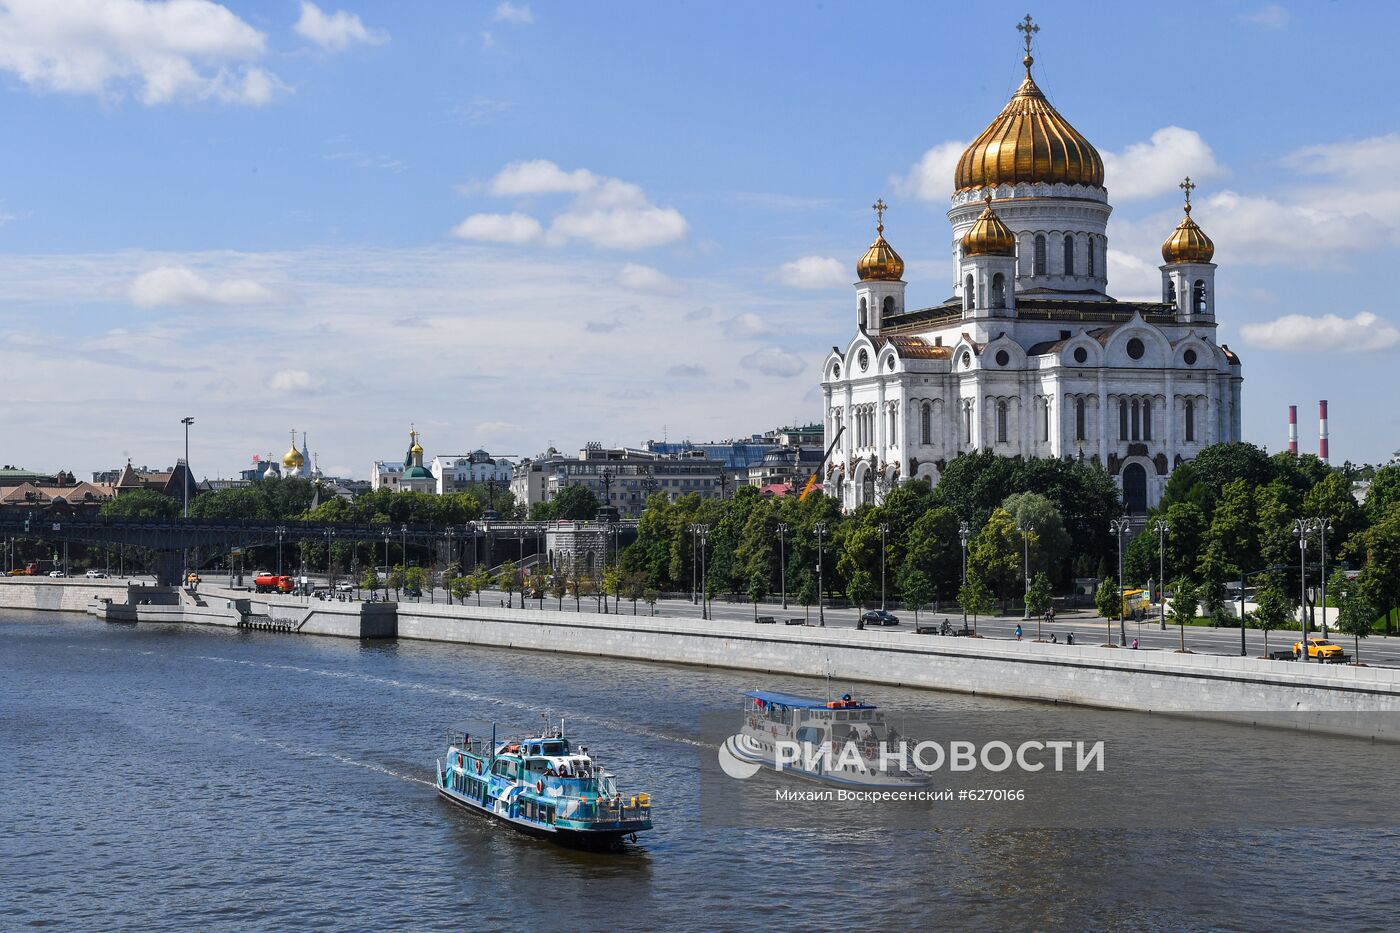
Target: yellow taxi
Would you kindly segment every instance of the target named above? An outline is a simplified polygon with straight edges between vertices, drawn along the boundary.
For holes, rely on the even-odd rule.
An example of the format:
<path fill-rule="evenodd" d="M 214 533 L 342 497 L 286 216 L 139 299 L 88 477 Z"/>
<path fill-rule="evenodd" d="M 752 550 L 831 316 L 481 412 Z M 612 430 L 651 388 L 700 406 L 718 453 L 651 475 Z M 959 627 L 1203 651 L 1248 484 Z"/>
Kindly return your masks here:
<path fill-rule="evenodd" d="M 1307 636 L 1307 657 L 1312 658 L 1330 659 L 1342 657 L 1344 653 L 1342 647 L 1320 636 Z M 1302 642 L 1295 642 L 1293 650 L 1296 657 L 1302 650 Z"/>

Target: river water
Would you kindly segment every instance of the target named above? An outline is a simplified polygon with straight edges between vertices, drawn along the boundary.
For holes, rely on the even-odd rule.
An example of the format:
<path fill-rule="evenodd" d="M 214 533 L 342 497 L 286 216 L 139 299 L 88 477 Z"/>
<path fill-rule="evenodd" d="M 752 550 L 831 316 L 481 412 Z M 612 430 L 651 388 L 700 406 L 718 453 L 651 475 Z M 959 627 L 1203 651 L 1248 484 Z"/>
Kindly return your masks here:
<path fill-rule="evenodd" d="M 1217 830 L 1058 830 L 895 832 L 887 830 L 750 830 L 704 825 L 698 811 L 699 711 L 729 705 L 753 686 L 818 693 L 824 686 L 795 678 L 417 642 L 372 643 L 189 626 L 117 626 L 72 616 L 9 614 L 0 633 L 0 929 L 56 924 L 92 929 L 309 929 L 727 930 L 779 926 L 792 929 L 1394 929 L 1400 909 L 1393 891 L 1400 837 L 1392 828 Z M 656 805 L 656 829 L 620 853 L 583 853 L 528 839 L 437 799 L 432 784 L 433 765 L 453 724 L 496 720 L 528 729 L 545 709 L 560 715 L 618 775 L 624 791 L 650 790 Z M 872 687 L 881 704 L 1066 714 L 1046 706 Z M 1287 774 L 1256 776 L 1262 793 L 1289 795 Z"/>

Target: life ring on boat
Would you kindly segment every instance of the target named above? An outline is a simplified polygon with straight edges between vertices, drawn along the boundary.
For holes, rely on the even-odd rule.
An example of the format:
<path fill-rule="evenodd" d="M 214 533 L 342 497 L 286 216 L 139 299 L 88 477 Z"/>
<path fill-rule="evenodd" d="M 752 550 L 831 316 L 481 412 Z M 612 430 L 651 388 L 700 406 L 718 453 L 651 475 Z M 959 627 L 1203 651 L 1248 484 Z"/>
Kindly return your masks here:
<path fill-rule="evenodd" d="M 482 773 L 483 768 L 481 760 L 476 760 L 476 771 L 478 774 Z"/>
<path fill-rule="evenodd" d="M 538 779 L 535 786 L 537 793 L 542 794 L 544 790 L 544 783 L 542 779 Z"/>

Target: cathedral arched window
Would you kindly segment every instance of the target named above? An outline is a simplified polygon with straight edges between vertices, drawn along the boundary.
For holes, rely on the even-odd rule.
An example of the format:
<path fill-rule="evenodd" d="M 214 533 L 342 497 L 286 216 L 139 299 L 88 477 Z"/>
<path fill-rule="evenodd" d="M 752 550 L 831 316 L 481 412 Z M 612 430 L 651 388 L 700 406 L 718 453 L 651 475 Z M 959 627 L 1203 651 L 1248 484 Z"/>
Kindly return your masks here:
<path fill-rule="evenodd" d="M 1131 404 L 1131 439 L 1135 441 L 1140 440 L 1140 405 L 1137 400 L 1133 400 Z"/>
<path fill-rule="evenodd" d="M 1177 301 L 1177 293 L 1175 280 L 1171 279 L 1168 279 L 1167 286 L 1167 303 L 1174 306 Z"/>
<path fill-rule="evenodd" d="M 887 446 L 898 446 L 898 418 L 897 407 L 892 406 L 889 411 L 889 436 L 887 442 Z"/>
<path fill-rule="evenodd" d="M 1193 313 L 1199 315 L 1205 315 L 1207 311 L 1206 286 L 1204 280 L 1198 280 L 1194 283 L 1193 290 Z"/>
<path fill-rule="evenodd" d="M 863 331 L 867 328 L 867 299 L 863 297 L 859 299 L 858 312 L 858 328 Z"/>
<path fill-rule="evenodd" d="M 931 419 L 932 413 L 930 404 L 924 403 L 921 408 L 920 423 L 920 432 L 921 444 L 926 445 L 931 444 Z"/>
<path fill-rule="evenodd" d="M 965 443 L 971 446 L 973 433 L 973 410 L 971 401 L 964 404 L 964 411 Z"/>
<path fill-rule="evenodd" d="M 1096 268 L 1095 257 L 1097 250 L 1096 242 L 1094 237 L 1090 237 L 1087 242 L 1086 252 L 1087 270 L 1087 275 L 1093 277 L 1096 273 Z"/>
<path fill-rule="evenodd" d="M 1074 239 L 1072 235 L 1065 235 L 1063 242 L 1063 267 L 1065 275 L 1074 275 Z"/>
<path fill-rule="evenodd" d="M 1050 429 L 1050 412 L 1049 398 L 1042 399 L 1040 407 L 1041 411 L 1041 442 L 1048 442 Z"/>
<path fill-rule="evenodd" d="M 1037 234 L 1034 241 L 1033 264 L 1033 275 L 1042 275 L 1046 274 L 1046 263 L 1047 245 L 1045 235 Z"/>
<path fill-rule="evenodd" d="M 996 412 L 997 422 L 997 439 L 999 443 L 1007 443 L 1008 439 L 1008 407 L 1006 401 L 998 401 Z"/>
<path fill-rule="evenodd" d="M 1152 404 L 1150 399 L 1145 399 L 1142 404 L 1142 440 L 1147 441 L 1152 441 Z"/>
<path fill-rule="evenodd" d="M 1189 399 L 1185 401 L 1184 414 L 1185 441 L 1192 442 L 1196 441 L 1195 432 L 1195 420 L 1194 401 Z"/>
<path fill-rule="evenodd" d="M 892 315 L 895 311 L 895 300 L 893 296 L 886 296 L 883 301 L 882 306 L 882 315 Z"/>
<path fill-rule="evenodd" d="M 1076 441 L 1082 441 L 1086 440 L 1086 421 L 1085 402 L 1082 397 L 1075 400 L 1075 417 Z"/>
<path fill-rule="evenodd" d="M 1119 406 L 1120 436 L 1120 440 L 1128 440 L 1129 419 L 1128 408 L 1128 403 L 1126 399 L 1120 399 Z"/>
<path fill-rule="evenodd" d="M 965 308 L 970 310 L 976 307 L 975 284 L 974 276 L 970 274 L 966 276 L 964 287 L 964 294 Z"/>
<path fill-rule="evenodd" d="M 1005 291 L 1005 279 L 1003 273 L 996 273 L 993 277 L 991 287 L 992 307 L 997 308 L 1006 308 Z"/>

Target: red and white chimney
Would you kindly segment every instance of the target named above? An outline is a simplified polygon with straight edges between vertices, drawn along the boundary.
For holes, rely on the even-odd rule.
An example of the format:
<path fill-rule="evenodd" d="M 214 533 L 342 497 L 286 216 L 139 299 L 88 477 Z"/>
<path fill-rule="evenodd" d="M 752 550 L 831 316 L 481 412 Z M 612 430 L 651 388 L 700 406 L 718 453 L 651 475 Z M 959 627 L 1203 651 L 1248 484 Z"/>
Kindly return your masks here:
<path fill-rule="evenodd" d="M 1290 405 L 1288 408 L 1288 451 L 1290 455 L 1298 456 L 1297 410 L 1297 405 Z"/>
<path fill-rule="evenodd" d="M 1328 430 L 1328 400 L 1319 400 L 1319 458 L 1324 463 L 1329 463 Z"/>

